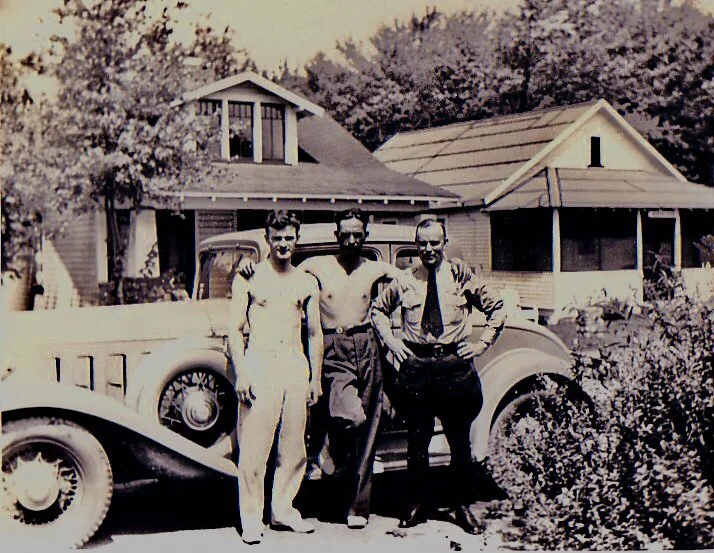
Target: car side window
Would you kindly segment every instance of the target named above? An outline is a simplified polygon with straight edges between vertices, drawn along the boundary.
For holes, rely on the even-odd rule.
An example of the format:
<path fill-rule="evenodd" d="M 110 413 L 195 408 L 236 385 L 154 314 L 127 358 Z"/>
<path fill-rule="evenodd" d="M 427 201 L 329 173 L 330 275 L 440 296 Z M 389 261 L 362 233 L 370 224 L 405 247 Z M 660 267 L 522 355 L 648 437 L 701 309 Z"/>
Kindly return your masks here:
<path fill-rule="evenodd" d="M 201 270 L 197 298 L 201 299 L 230 298 L 233 279 L 238 265 L 245 256 L 257 262 L 258 252 L 251 248 L 238 248 L 236 249 L 211 251 L 205 253 L 201 256 L 200 263 Z"/>

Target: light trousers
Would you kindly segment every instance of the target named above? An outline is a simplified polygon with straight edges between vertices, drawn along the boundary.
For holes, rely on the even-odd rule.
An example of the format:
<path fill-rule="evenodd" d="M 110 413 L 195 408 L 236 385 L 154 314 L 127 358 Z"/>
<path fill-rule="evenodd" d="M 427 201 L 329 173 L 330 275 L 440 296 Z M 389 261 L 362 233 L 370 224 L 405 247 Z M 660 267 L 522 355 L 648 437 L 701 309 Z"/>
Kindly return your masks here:
<path fill-rule="evenodd" d="M 301 353 L 258 351 L 248 348 L 243 360 L 245 372 L 251 375 L 251 386 L 255 396 L 250 407 L 240 403 L 238 434 L 240 451 L 238 464 L 239 478 L 239 503 L 241 522 L 244 530 L 258 530 L 263 528 L 264 484 L 267 463 L 277 429 L 277 455 L 271 502 L 272 522 L 289 523 L 302 517 L 292 504 L 298 492 L 304 476 L 306 465 L 305 430 L 307 415 L 307 397 L 309 386 L 309 366 L 306 357 Z"/>

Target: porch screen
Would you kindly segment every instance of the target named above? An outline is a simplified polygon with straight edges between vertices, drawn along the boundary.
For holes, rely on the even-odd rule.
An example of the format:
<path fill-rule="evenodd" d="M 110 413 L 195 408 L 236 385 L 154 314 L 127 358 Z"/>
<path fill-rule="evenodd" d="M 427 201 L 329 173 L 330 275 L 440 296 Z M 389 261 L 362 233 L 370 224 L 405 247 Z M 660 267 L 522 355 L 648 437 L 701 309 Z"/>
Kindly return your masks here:
<path fill-rule="evenodd" d="M 491 233 L 492 270 L 499 271 L 552 271 L 552 211 L 544 209 L 524 209 L 522 210 L 490 213 Z"/>
<path fill-rule="evenodd" d="M 628 210 L 582 209 L 560 209 L 561 256 L 561 271 L 572 271 L 628 270 L 636 268 L 636 212 Z"/>
<path fill-rule="evenodd" d="M 714 252 L 710 253 L 706 253 L 696 246 L 696 244 L 701 244 L 703 237 L 710 235 L 714 235 L 714 212 L 702 210 L 680 210 L 681 227 L 682 237 L 682 267 L 687 268 L 692 268 L 703 267 L 706 262 L 713 263 L 712 256 Z"/>

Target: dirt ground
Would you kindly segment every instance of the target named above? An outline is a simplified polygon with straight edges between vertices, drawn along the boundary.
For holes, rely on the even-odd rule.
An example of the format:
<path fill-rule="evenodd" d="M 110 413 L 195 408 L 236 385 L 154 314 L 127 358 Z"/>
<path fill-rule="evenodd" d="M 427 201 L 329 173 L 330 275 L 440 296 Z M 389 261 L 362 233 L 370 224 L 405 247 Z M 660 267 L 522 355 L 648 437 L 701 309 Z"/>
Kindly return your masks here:
<path fill-rule="evenodd" d="M 373 512 L 367 527 L 362 530 L 350 530 L 345 525 L 326 520 L 324 505 L 330 495 L 325 483 L 311 481 L 304 486 L 297 502 L 303 513 L 318 528 L 314 534 L 305 535 L 267 530 L 263 542 L 256 546 L 245 546 L 236 530 L 236 493 L 230 484 L 201 483 L 152 485 L 117 492 L 105 522 L 96 536 L 86 545 L 86 549 L 103 553 L 153 551 L 217 553 L 248 550 L 259 551 L 324 552 L 331 551 L 366 551 L 371 547 L 374 551 L 405 552 L 477 551 L 507 549 L 499 533 L 501 520 L 488 520 L 485 515 L 489 502 L 497 502 L 498 493 L 489 482 L 481 486 L 472 509 L 484 521 L 485 531 L 480 535 L 470 535 L 448 521 L 450 515 L 446 509 L 437 509 L 428 523 L 406 530 L 397 529 L 404 493 L 404 480 L 399 474 L 376 475 L 373 490 Z M 449 487 L 448 473 L 434 471 L 434 488 L 440 491 Z"/>

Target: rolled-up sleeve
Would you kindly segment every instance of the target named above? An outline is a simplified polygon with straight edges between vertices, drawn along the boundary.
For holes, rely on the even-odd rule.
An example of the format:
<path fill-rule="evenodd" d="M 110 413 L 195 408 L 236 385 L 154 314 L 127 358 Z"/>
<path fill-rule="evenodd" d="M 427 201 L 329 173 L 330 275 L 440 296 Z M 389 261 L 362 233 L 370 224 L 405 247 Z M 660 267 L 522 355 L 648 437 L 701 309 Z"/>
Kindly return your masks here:
<path fill-rule="evenodd" d="M 375 310 L 380 312 L 385 315 L 389 316 L 396 308 L 399 304 L 400 300 L 400 289 L 401 287 L 398 278 L 393 278 L 384 288 L 380 294 L 372 301 L 370 310 L 372 318 L 373 317 Z"/>
<path fill-rule="evenodd" d="M 479 339 L 487 346 L 491 346 L 498 337 L 503 329 L 506 318 L 506 311 L 504 302 L 501 296 L 484 283 L 480 282 L 474 284 L 471 290 L 471 298 L 472 307 L 482 312 L 486 317 L 485 330 Z"/>

